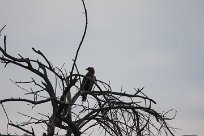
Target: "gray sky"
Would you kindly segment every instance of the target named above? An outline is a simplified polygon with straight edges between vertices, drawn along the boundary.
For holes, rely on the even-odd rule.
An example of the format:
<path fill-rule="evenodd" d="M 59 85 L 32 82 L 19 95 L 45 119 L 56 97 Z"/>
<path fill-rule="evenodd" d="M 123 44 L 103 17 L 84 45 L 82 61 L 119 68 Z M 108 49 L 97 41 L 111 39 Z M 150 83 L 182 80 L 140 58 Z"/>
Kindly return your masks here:
<path fill-rule="evenodd" d="M 96 70 L 96 75 L 98 79 L 111 82 L 113 90 L 119 90 L 122 86 L 124 90 L 131 92 L 136 88 L 145 87 L 145 93 L 157 101 L 155 108 L 161 111 L 170 109 L 174 109 L 178 111 L 176 119 L 172 121 L 172 125 L 181 129 L 176 132 L 176 135 L 189 134 L 196 134 L 200 136 L 204 134 L 203 125 L 204 127 L 204 65 L 203 61 L 204 57 L 204 1 L 200 0 L 158 0 L 154 1 L 122 0 L 86 0 L 88 15 L 88 29 L 85 41 L 81 49 L 77 63 L 81 72 L 84 73 L 87 66 L 94 66 Z M 3 33 L 8 35 L 8 51 L 16 55 L 20 53 L 25 56 L 36 57 L 30 48 L 34 47 L 44 52 L 46 56 L 52 60 L 53 64 L 60 67 L 65 61 L 68 71 L 70 67 L 83 32 L 85 21 L 81 1 L 79 0 L 63 0 L 59 1 L 55 0 L 37 0 L 33 1 L 21 0 L 16 1 L 6 0 L 0 0 L 0 27 L 7 25 Z M 9 80 L 11 78 L 15 80 L 24 79 L 25 75 L 21 70 L 12 66 L 5 70 L 2 65 L 0 71 L 1 99 L 8 97 L 23 94 L 19 91 L 15 92 L 16 88 Z M 0 132 L 5 132 L 5 125 L 1 120 L 0 127 Z M 1 36 L 1 47 L 3 41 Z"/>

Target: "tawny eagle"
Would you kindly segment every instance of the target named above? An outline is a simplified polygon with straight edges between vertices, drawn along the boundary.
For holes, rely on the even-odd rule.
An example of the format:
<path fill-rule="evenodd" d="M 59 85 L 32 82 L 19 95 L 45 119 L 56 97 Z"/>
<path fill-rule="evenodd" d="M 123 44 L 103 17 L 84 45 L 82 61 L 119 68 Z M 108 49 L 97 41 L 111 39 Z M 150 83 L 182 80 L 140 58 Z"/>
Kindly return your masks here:
<path fill-rule="evenodd" d="M 86 70 L 88 71 L 84 78 L 83 79 L 81 85 L 81 91 L 83 92 L 87 91 L 91 91 L 93 86 L 96 79 L 95 74 L 94 76 L 95 72 L 95 71 L 93 67 L 88 67 Z M 83 94 L 82 97 L 82 101 L 85 102 L 87 98 L 87 94 Z"/>

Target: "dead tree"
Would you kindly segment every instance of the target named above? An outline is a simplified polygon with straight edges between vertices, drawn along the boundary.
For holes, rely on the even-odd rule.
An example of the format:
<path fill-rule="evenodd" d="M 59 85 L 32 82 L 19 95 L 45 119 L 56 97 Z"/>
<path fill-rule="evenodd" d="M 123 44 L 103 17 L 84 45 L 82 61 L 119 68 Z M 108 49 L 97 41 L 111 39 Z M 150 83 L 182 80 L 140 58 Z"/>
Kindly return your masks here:
<path fill-rule="evenodd" d="M 3 46 L 0 47 L 0 51 L 2 54 L 0 58 L 2 64 L 6 65 L 13 65 L 29 71 L 36 75 L 37 79 L 33 78 L 29 81 L 14 82 L 18 87 L 26 91 L 26 95 L 34 95 L 33 99 L 17 98 L 9 98 L 1 100 L 0 101 L 8 121 L 8 125 L 19 129 L 30 135 L 34 136 L 35 134 L 33 128 L 29 129 L 23 128 L 28 125 L 45 124 L 47 127 L 47 134 L 42 135 L 53 136 L 55 133 L 55 128 L 57 127 L 67 131 L 66 135 L 69 136 L 73 135 L 78 136 L 82 134 L 87 134 L 97 129 L 104 135 L 117 136 L 133 136 L 158 135 L 162 134 L 174 136 L 172 130 L 175 130 L 170 126 L 169 126 L 167 121 L 174 119 L 174 115 L 171 119 L 165 115 L 172 110 L 163 113 L 159 113 L 152 108 L 152 106 L 157 103 L 143 93 L 143 88 L 139 89 L 135 89 L 135 94 L 130 94 L 123 90 L 118 91 L 114 91 L 109 84 L 99 80 L 91 81 L 95 84 L 93 90 L 88 92 L 80 91 L 80 89 L 82 78 L 88 78 L 79 72 L 76 63 L 79 51 L 85 37 L 87 28 L 87 10 L 84 1 L 82 0 L 85 14 L 85 26 L 83 35 L 79 45 L 69 74 L 68 75 L 64 69 L 53 66 L 49 59 L 39 50 L 32 48 L 34 53 L 40 56 L 42 60 L 28 58 L 21 55 L 15 56 L 7 52 L 7 47 L 6 42 L 7 38 L 4 34 L 3 41 Z M 52 111 L 46 119 L 37 119 L 27 114 L 19 113 L 22 115 L 29 118 L 29 121 L 22 125 L 12 122 L 9 117 L 3 104 L 10 102 L 18 102 L 29 103 L 34 106 L 39 106 L 44 103 L 50 103 L 52 107 Z M 36 90 L 34 89 L 27 90 L 20 86 L 23 84 L 28 84 L 36 86 L 41 89 Z M 81 95 L 87 95 L 88 97 L 86 102 L 81 102 Z M 49 95 L 41 97 L 45 91 Z M 0 37 L 2 32 L 5 26 L 0 31 Z M 53 81 L 53 74 L 55 78 L 54 83 Z"/>

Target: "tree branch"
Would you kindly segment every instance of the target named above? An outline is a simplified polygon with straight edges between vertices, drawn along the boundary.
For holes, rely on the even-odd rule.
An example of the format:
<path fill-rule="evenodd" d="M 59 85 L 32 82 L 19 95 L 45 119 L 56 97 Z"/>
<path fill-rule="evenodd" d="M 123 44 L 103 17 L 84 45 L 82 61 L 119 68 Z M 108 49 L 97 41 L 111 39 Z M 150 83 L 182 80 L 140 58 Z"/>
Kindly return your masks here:
<path fill-rule="evenodd" d="M 35 101 L 30 100 L 26 99 L 18 98 L 9 98 L 11 99 L 6 99 L 0 100 L 0 104 L 2 104 L 6 102 L 25 102 L 30 103 L 36 105 L 37 105 L 48 102 L 52 100 L 54 100 L 59 103 L 62 103 L 54 98 L 49 98 L 45 100 Z"/>
<path fill-rule="evenodd" d="M 87 15 L 88 17 L 87 12 L 86 6 L 84 0 L 81 0 L 83 5 L 85 16 L 85 26 L 83 34 L 80 42 L 77 50 L 76 53 L 72 67 L 70 75 L 71 79 L 72 77 L 72 76 L 76 62 L 78 55 L 80 49 L 84 40 L 87 30 L 88 23 L 88 19 Z"/>

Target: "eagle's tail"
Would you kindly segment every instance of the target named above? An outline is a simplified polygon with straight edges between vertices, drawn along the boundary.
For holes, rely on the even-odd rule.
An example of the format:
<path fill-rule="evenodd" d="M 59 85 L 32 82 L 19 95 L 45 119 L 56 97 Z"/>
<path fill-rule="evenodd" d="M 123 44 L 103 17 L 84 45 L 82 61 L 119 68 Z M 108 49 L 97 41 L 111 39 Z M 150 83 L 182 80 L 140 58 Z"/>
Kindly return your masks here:
<path fill-rule="evenodd" d="M 82 101 L 85 102 L 87 98 L 87 96 L 88 95 L 84 94 L 82 96 Z"/>

